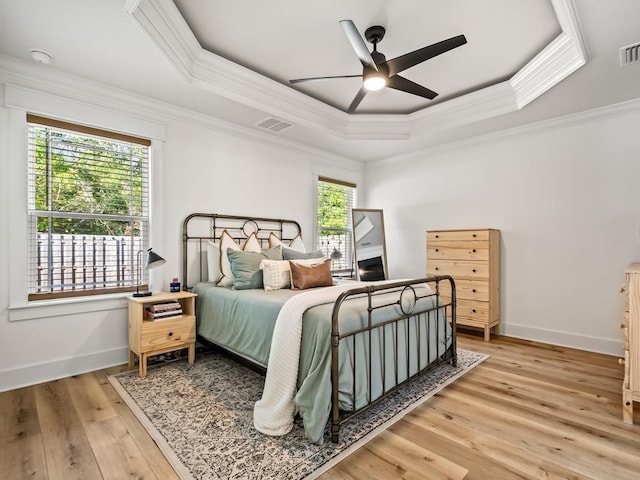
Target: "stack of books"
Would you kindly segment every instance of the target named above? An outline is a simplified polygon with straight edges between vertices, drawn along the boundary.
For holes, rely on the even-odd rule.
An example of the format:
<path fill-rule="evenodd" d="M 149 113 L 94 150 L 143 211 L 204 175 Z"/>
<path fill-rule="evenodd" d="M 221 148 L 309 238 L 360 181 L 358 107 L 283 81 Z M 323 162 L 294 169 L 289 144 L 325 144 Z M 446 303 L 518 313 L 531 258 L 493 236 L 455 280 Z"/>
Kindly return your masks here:
<path fill-rule="evenodd" d="M 176 301 L 169 301 L 165 302 L 152 304 L 146 307 L 146 319 L 153 321 L 168 319 L 177 317 L 182 315 L 182 311 L 181 304 Z"/>

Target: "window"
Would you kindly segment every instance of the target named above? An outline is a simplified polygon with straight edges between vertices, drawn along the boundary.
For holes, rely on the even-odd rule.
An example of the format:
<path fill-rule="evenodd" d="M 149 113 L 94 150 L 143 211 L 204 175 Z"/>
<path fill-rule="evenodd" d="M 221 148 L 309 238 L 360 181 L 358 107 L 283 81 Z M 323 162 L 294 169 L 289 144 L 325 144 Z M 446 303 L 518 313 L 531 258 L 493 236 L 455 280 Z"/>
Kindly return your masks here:
<path fill-rule="evenodd" d="M 148 185 L 148 164 L 150 140 L 142 139 L 45 118 L 28 115 L 28 263 L 29 300 L 109 293 L 133 290 L 136 284 L 145 282 L 146 278 L 136 279 L 135 264 L 137 252 L 147 247 L 149 226 Z"/>
<path fill-rule="evenodd" d="M 352 217 L 351 210 L 355 207 L 356 185 L 349 183 L 331 179 L 319 177 L 318 182 L 318 195 L 317 228 L 318 236 L 317 243 L 319 247 L 332 261 L 332 271 L 334 275 L 349 276 L 353 275 L 353 266 Z"/>

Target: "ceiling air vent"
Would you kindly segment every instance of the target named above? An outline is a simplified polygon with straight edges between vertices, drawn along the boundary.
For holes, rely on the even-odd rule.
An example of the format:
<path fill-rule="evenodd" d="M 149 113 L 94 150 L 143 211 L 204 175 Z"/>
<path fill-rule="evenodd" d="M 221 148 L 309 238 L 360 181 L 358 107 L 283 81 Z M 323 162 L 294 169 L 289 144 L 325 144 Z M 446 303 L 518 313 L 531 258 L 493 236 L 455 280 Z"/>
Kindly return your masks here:
<path fill-rule="evenodd" d="M 270 130 L 274 132 L 279 133 L 293 126 L 293 124 L 288 122 L 283 121 L 274 117 L 269 117 L 264 119 L 255 125 L 264 129 Z"/>
<path fill-rule="evenodd" d="M 620 50 L 620 65 L 623 66 L 631 65 L 640 63 L 640 43 L 636 43 L 622 48 Z"/>

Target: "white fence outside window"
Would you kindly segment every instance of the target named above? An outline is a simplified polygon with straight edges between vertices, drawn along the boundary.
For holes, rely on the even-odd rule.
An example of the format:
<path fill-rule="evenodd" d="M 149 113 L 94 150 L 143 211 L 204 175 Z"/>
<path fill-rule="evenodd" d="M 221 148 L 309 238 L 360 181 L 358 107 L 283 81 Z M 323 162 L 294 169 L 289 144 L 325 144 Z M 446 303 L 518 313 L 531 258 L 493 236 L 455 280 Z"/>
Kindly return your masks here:
<path fill-rule="evenodd" d="M 35 293 L 78 291 L 106 288 L 129 287 L 146 281 L 146 272 L 143 268 L 141 272 L 142 277 L 138 283 L 136 269 L 136 254 L 142 247 L 142 237 L 59 234 L 55 234 L 37 233 L 34 259 L 36 263 L 35 278 L 31 279 L 32 289 Z"/>

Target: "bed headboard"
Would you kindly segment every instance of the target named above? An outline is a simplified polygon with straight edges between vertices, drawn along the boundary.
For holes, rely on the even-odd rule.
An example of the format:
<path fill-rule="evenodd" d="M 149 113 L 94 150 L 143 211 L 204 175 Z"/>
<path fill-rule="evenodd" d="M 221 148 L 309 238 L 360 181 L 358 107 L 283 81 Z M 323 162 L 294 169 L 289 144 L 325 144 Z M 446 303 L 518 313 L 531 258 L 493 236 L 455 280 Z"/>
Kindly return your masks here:
<path fill-rule="evenodd" d="M 184 218 L 182 231 L 183 243 L 183 259 L 182 284 L 184 290 L 190 290 L 196 283 L 207 280 L 208 276 L 207 267 L 207 241 L 218 241 L 225 230 L 241 245 L 254 232 L 264 248 L 268 247 L 268 238 L 272 232 L 286 243 L 301 233 L 301 227 L 297 221 L 281 219 L 225 215 L 210 213 L 193 213 Z"/>

